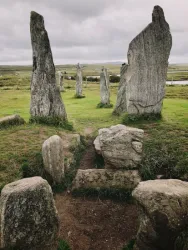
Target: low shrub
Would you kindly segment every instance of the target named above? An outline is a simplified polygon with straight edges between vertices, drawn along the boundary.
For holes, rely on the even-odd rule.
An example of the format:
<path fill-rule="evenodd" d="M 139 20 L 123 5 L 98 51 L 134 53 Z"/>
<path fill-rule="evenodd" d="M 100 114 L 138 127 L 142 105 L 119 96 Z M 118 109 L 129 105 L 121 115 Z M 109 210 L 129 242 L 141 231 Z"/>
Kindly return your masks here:
<path fill-rule="evenodd" d="M 71 250 L 71 249 L 68 243 L 64 240 L 60 239 L 59 242 L 57 250 Z"/>
<path fill-rule="evenodd" d="M 112 108 L 113 106 L 113 104 L 107 104 L 99 103 L 97 106 L 97 108 Z"/>
<path fill-rule="evenodd" d="M 135 123 L 145 121 L 154 121 L 161 120 L 162 118 L 161 112 L 160 114 L 156 114 L 152 113 L 153 114 L 141 114 L 143 115 L 137 114 L 133 115 L 127 114 L 123 116 L 122 120 L 122 124 Z"/>

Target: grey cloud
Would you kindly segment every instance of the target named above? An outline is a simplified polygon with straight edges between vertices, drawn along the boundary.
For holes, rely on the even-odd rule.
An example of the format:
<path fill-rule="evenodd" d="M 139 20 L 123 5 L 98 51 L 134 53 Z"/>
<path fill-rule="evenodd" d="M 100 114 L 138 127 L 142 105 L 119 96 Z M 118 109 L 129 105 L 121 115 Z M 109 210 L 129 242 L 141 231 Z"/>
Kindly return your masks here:
<path fill-rule="evenodd" d="M 170 25 L 173 38 L 173 46 L 170 61 L 179 61 L 186 62 L 187 58 L 188 36 L 188 14 L 188 4 L 187 0 L 174 1 L 168 0 L 100 0 L 19 0 L 1 0 L 0 5 L 0 39 L 1 43 L 0 50 L 1 52 L 0 63 L 3 64 L 31 63 L 32 56 L 29 27 L 30 11 L 35 10 L 44 16 L 46 28 L 48 32 L 51 44 L 55 62 L 58 63 L 84 62 L 112 60 L 126 60 L 126 56 L 129 43 L 151 20 L 152 7 L 157 4 L 163 7 L 167 21 Z"/>

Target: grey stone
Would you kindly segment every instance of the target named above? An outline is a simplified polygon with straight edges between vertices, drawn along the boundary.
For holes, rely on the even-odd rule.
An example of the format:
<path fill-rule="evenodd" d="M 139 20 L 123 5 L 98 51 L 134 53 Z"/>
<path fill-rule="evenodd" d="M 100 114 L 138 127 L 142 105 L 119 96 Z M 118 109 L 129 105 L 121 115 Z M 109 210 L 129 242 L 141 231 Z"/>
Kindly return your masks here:
<path fill-rule="evenodd" d="M 53 135 L 55 136 L 52 136 L 45 141 L 42 146 L 42 153 L 45 171 L 51 176 L 54 184 L 59 184 L 61 183 L 64 176 L 64 153 L 63 142 L 61 138 L 57 135 Z"/>
<path fill-rule="evenodd" d="M 156 180 L 141 182 L 133 192 L 133 196 L 136 200 L 140 209 L 140 226 L 137 234 L 136 243 L 135 249 L 140 250 L 146 249 L 147 250 L 155 250 L 162 249 L 166 250 L 179 249 L 184 249 L 182 248 L 175 248 L 176 241 L 180 234 L 186 230 L 188 226 L 188 183 L 178 180 L 168 179 L 170 180 Z"/>
<path fill-rule="evenodd" d="M 31 84 L 31 99 L 30 112 L 31 116 L 36 117 L 34 116 L 43 117 L 61 117 L 63 121 L 67 119 L 65 108 L 62 100 L 58 86 L 56 85 L 55 68 L 53 61 L 52 52 L 51 53 L 50 43 L 47 32 L 45 29 L 43 17 L 32 10 L 31 14 L 30 25 L 31 36 L 31 40 L 33 52 L 33 68 Z"/>
<path fill-rule="evenodd" d="M 113 113 L 118 115 L 122 113 L 127 112 L 127 108 L 126 95 L 126 87 L 125 82 L 126 84 L 125 74 L 127 70 L 128 65 L 124 63 L 121 68 L 120 73 L 120 80 L 117 96 L 116 105 L 114 110 Z"/>
<path fill-rule="evenodd" d="M 106 68 L 103 67 L 100 75 L 100 92 L 101 100 L 101 104 L 108 105 L 110 104 L 110 95 L 109 80 L 109 76 Z"/>
<path fill-rule="evenodd" d="M 12 115 L 1 118 L 0 119 L 0 128 L 6 127 L 6 126 L 21 125 L 25 123 L 24 119 L 20 117 L 20 116 L 16 114 L 17 115 Z"/>
<path fill-rule="evenodd" d="M 82 85 L 83 81 L 82 74 L 82 68 L 79 63 L 78 63 L 76 67 L 77 71 L 76 78 L 76 97 L 81 97 L 83 96 L 82 91 Z"/>
<path fill-rule="evenodd" d="M 39 177 L 33 177 L 20 180 L 9 184 L 4 187 L 1 193 L 1 247 L 8 249 L 13 249 L 26 250 L 24 249 L 35 250 L 46 249 L 48 250 L 57 249 L 57 245 L 55 248 L 59 230 L 59 221 L 57 212 L 53 198 L 53 194 L 51 188 L 47 182 L 47 181 Z"/>
<path fill-rule="evenodd" d="M 125 171 L 119 170 L 99 169 L 91 169 L 83 170 L 79 169 L 73 182 L 73 186 L 72 188 L 73 190 L 82 189 L 87 189 L 89 188 L 98 189 L 102 188 L 107 189 L 112 189 L 110 188 L 118 189 L 118 188 L 127 190 L 131 190 L 135 188 L 141 180 L 139 174 L 137 170 L 131 170 Z"/>
<path fill-rule="evenodd" d="M 152 22 L 138 35 L 133 39 L 129 46 L 128 53 L 128 66 L 125 73 L 124 86 L 125 90 L 119 92 L 120 97 L 117 105 L 122 102 L 121 97 L 124 95 L 120 92 L 126 91 L 126 96 L 124 102 L 127 105 L 122 105 L 123 108 L 121 109 L 116 108 L 118 113 L 127 112 L 130 114 L 140 114 L 138 115 L 147 114 L 160 114 L 162 109 L 163 99 L 165 95 L 165 90 L 166 80 L 168 65 L 168 61 L 172 45 L 172 38 L 169 26 L 165 19 L 163 10 L 160 6 L 155 6 L 153 11 L 152 18 Z"/>
<path fill-rule="evenodd" d="M 104 128 L 99 130 L 99 135 L 97 139 L 94 144 L 97 152 L 99 151 L 102 155 L 104 159 L 105 163 L 105 168 L 114 169 L 134 169 L 138 168 L 138 164 L 142 161 L 142 146 L 144 131 L 140 129 L 129 127 L 122 125 L 116 125 L 109 128 Z"/>
<path fill-rule="evenodd" d="M 58 72 L 59 76 L 59 80 L 60 92 L 65 92 L 64 84 L 63 79 L 64 81 L 64 74 L 63 76 L 62 72 Z"/>

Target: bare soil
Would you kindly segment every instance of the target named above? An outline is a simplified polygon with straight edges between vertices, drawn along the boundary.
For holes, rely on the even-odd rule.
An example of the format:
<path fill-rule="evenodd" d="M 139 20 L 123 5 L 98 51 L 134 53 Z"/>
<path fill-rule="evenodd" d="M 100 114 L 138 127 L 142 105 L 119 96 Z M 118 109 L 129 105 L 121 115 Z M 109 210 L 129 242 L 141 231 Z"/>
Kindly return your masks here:
<path fill-rule="evenodd" d="M 101 200 L 97 198 L 76 197 L 72 197 L 71 194 L 65 193 L 63 194 L 57 194 L 55 197 L 56 206 L 60 217 L 60 238 L 66 240 L 69 244 L 72 250 L 121 250 L 125 244 L 127 244 L 131 239 L 135 237 L 138 227 L 138 212 L 135 204 L 128 204 L 124 202 L 116 202 L 109 200 Z"/>

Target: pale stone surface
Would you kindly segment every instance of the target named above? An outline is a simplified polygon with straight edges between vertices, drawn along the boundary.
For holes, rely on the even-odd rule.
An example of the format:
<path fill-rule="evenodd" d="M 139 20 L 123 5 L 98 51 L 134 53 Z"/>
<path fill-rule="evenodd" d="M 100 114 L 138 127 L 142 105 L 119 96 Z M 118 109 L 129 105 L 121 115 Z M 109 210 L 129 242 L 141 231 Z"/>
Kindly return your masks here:
<path fill-rule="evenodd" d="M 109 80 L 109 76 L 106 68 L 103 67 L 100 75 L 100 92 L 101 100 L 101 104 L 108 105 L 110 104 L 110 95 Z"/>
<path fill-rule="evenodd" d="M 64 78 L 64 74 L 63 76 L 62 72 L 58 72 L 59 78 L 59 79 L 60 92 L 65 92 L 64 85 L 64 81 L 63 83 Z"/>
<path fill-rule="evenodd" d="M 127 70 L 128 65 L 124 63 L 121 68 L 120 73 L 120 80 L 117 96 L 116 104 L 115 108 L 113 112 L 114 114 L 118 114 L 118 115 L 122 113 L 127 112 L 127 108 L 126 95 L 126 87 L 125 82 L 126 84 L 125 75 L 125 74 Z"/>
<path fill-rule="evenodd" d="M 74 190 L 78 189 L 89 188 L 99 189 L 100 188 L 111 189 L 109 188 L 120 189 L 118 188 L 124 189 L 131 190 L 135 188 L 141 180 L 139 174 L 137 170 L 131 170 L 125 171 L 119 170 L 99 169 L 91 169 L 83 170 L 79 169 L 74 180 L 72 189 Z"/>
<path fill-rule="evenodd" d="M 23 250 L 28 249 L 33 250 L 46 249 L 51 250 L 56 248 L 54 248 L 58 236 L 59 228 L 59 221 L 57 212 L 53 198 L 53 194 L 51 188 L 47 182 L 47 181 L 39 177 L 33 177 L 20 180 L 9 184 L 4 187 L 1 193 L 1 247 L 8 249 L 16 249 Z"/>
<path fill-rule="evenodd" d="M 32 10 L 31 14 L 30 25 L 31 36 L 31 40 L 33 52 L 33 68 L 31 84 L 31 98 L 30 113 L 33 117 L 37 116 L 42 117 L 40 116 L 53 117 L 55 116 L 63 118 L 61 119 L 66 121 L 67 117 L 65 109 L 60 93 L 58 86 L 56 85 L 55 68 L 54 64 L 48 36 L 46 29 L 45 31 L 44 21 L 43 17 Z"/>
<path fill-rule="evenodd" d="M 53 136 L 52 136 L 43 143 L 42 148 L 42 153 L 45 171 L 51 176 L 54 184 L 58 184 L 61 183 L 64 176 L 64 155 L 63 142 L 61 138 L 59 136 L 55 135 Z"/>
<path fill-rule="evenodd" d="M 133 196 L 137 201 L 141 211 L 140 218 L 140 227 L 138 231 L 135 249 L 142 250 L 144 249 L 149 250 L 155 250 L 162 249 L 166 250 L 179 249 L 174 247 L 177 238 L 188 226 L 188 183 L 178 180 L 156 180 L 141 182 L 133 192 Z"/>
<path fill-rule="evenodd" d="M 24 119 L 20 117 L 20 116 L 16 114 L 17 115 L 12 115 L 0 118 L 0 128 L 3 127 L 15 125 L 20 125 L 25 123 Z"/>
<path fill-rule="evenodd" d="M 99 136 L 97 136 L 93 143 L 95 148 L 96 153 L 101 155 L 102 154 L 100 145 L 100 141 Z"/>
<path fill-rule="evenodd" d="M 172 37 L 170 31 L 169 25 L 165 20 L 164 13 L 161 7 L 155 6 L 153 11 L 152 18 L 152 22 L 138 35 L 133 39 L 129 46 L 128 53 L 128 65 L 127 69 L 125 73 L 125 88 L 126 96 L 125 100 L 127 104 L 120 112 L 127 112 L 130 114 L 148 114 L 152 113 L 157 114 L 161 113 L 162 106 L 165 93 L 165 88 L 168 64 L 168 60 L 170 53 L 172 45 Z"/>
<path fill-rule="evenodd" d="M 81 97 L 83 96 L 82 91 L 82 84 L 83 80 L 82 75 L 82 68 L 79 63 L 78 63 L 76 67 L 77 71 L 76 78 L 76 97 Z"/>
<path fill-rule="evenodd" d="M 113 126 L 109 128 L 104 128 L 99 130 L 99 135 L 97 139 L 94 144 L 96 151 L 101 152 L 105 162 L 105 168 L 124 169 L 133 169 L 137 168 L 142 158 L 142 144 L 144 133 L 144 131 L 140 129 L 125 126 L 120 124 L 120 125 Z"/>

